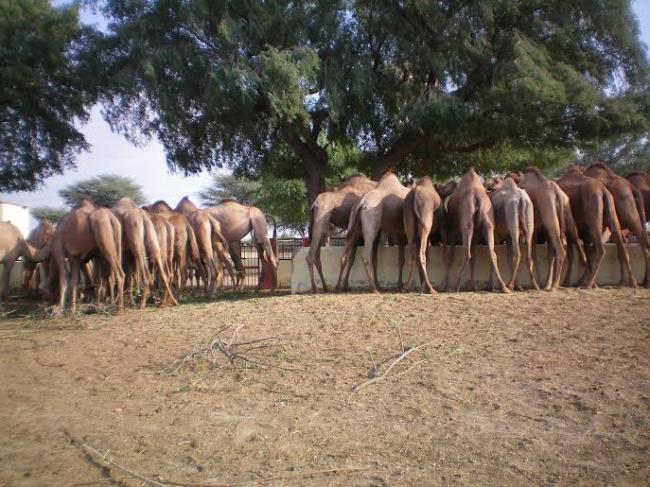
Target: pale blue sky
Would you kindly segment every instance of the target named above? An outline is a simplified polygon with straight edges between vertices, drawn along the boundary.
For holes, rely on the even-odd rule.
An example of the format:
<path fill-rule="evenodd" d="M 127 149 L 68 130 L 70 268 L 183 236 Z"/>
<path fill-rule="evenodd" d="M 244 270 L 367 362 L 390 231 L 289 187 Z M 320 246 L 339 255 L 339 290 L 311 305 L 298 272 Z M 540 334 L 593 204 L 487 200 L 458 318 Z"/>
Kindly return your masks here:
<path fill-rule="evenodd" d="M 91 146 L 91 151 L 80 154 L 76 170 L 68 170 L 65 174 L 48 179 L 42 188 L 34 192 L 6 193 L 0 196 L 3 201 L 32 207 L 42 205 L 61 206 L 62 202 L 57 193 L 59 189 L 78 180 L 104 173 L 113 173 L 132 178 L 142 185 L 147 199 L 152 202 L 158 199 L 164 199 L 174 206 L 183 196 L 188 195 L 196 199 L 196 193 L 209 183 L 209 174 L 205 173 L 196 176 L 186 177 L 179 174 L 171 173 L 167 167 L 162 147 L 157 141 L 153 141 L 147 146 L 142 148 L 134 147 L 119 135 L 112 133 L 108 126 L 102 119 L 98 109 L 93 109 L 91 120 L 82 130 Z M 650 45 L 650 0 L 635 0 L 634 8 L 640 22 L 641 38 L 646 45 Z M 98 18 L 88 14 L 83 17 L 90 22 L 97 22 Z M 58 4 L 66 1 L 59 0 Z"/>

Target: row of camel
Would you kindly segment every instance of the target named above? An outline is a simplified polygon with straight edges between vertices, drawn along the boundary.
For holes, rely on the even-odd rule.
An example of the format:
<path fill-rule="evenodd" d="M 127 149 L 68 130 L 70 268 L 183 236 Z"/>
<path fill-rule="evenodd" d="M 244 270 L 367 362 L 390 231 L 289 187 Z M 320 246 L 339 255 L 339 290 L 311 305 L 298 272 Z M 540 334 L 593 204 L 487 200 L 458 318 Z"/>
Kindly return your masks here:
<path fill-rule="evenodd" d="M 77 295 L 81 274 L 85 275 L 85 283 L 99 303 L 108 299 L 120 309 L 124 306 L 124 288 L 132 304 L 143 308 L 156 286 L 161 290 L 161 306 L 178 304 L 177 297 L 188 282 L 188 269 L 194 269 L 198 278 L 204 281 L 208 293 L 213 294 L 222 287 L 225 266 L 237 290 L 243 288 L 245 273 L 240 253 L 240 240 L 251 233 L 262 258 L 275 272 L 277 261 L 269 239 L 266 217 L 258 208 L 240 204 L 234 200 L 225 200 L 215 206 L 201 210 L 185 196 L 173 210 L 164 200 L 139 208 L 130 198 L 119 199 L 113 208 L 98 207 L 85 198 L 63 217 L 56 227 L 46 219 L 24 239 L 17 227 L 5 222 L 0 222 L 0 259 L 4 263 L 0 286 L 0 302 L 7 299 L 11 268 L 16 259 L 22 256 L 26 262 L 22 286 L 27 287 L 32 280 L 36 263 L 41 262 L 46 270 L 47 280 L 43 294 L 56 301 L 59 310 L 63 311 L 69 294 L 71 310 L 77 309 Z M 227 254 L 231 256 L 236 272 L 236 278 Z M 135 303 L 137 293 L 140 299 Z"/>
<path fill-rule="evenodd" d="M 376 182 L 358 173 L 318 196 L 311 208 L 310 236 L 311 245 L 306 258 L 313 292 L 318 292 L 313 267 L 319 272 L 323 290 L 328 290 L 321 264 L 320 251 L 329 234 L 330 224 L 347 230 L 347 243 L 342 255 L 336 290 L 346 289 L 357 246 L 363 244 L 363 264 L 371 291 L 378 292 L 376 251 L 381 232 L 394 236 L 399 244 L 398 286 L 402 289 L 402 269 L 405 262 L 405 245 L 409 249 L 407 289 L 411 287 L 415 261 L 424 287 L 431 293 L 435 293 L 427 272 L 427 245 L 442 244 L 445 275 L 441 288 L 447 290 L 455 245 L 462 245 L 463 261 L 454 286 L 457 291 L 469 263 L 471 271 L 470 286 L 474 289 L 473 247 L 480 241 L 488 246 L 490 261 L 490 282 L 495 278 L 500 291 L 507 292 L 515 288 L 521 257 L 520 243 L 524 244 L 526 263 L 533 289 L 540 289 L 539 265 L 535 270 L 535 243 L 548 243 L 549 262 L 544 289 L 553 290 L 560 286 L 563 269 L 567 269 L 564 286 L 570 285 L 572 263 L 576 255 L 583 271 L 579 284 L 587 288 L 594 287 L 597 274 L 605 252 L 605 243 L 611 239 L 616 243 L 621 272 L 621 284 L 637 287 L 625 242 L 626 234 L 634 235 L 647 261 L 643 286 L 650 286 L 650 241 L 644 227 L 650 214 L 650 175 L 638 171 L 625 178 L 615 174 L 604 162 L 597 162 L 586 168 L 578 165 L 570 166 L 558 180 L 547 179 L 535 166 L 482 181 L 472 168 L 457 182 L 435 186 L 429 177 L 424 177 L 412 187 L 403 186 L 394 174 L 388 173 Z M 512 276 L 507 284 L 501 277 L 494 245 L 507 242 L 512 261 Z"/>

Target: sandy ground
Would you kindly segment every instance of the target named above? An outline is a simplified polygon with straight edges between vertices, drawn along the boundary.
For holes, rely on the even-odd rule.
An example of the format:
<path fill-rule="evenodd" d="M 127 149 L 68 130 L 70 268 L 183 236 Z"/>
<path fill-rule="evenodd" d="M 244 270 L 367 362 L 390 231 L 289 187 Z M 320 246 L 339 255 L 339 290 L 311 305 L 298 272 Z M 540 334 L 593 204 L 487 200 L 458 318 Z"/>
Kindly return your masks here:
<path fill-rule="evenodd" d="M 442 294 L 434 299 L 420 294 L 282 296 L 231 295 L 217 302 L 189 304 L 165 310 L 127 311 L 118 317 L 99 314 L 63 319 L 14 318 L 0 322 L 0 486 L 144 485 L 107 460 L 163 485 L 650 485 L 650 290 L 602 289 L 593 291 L 567 290 L 556 292 Z M 395 358 L 422 343 L 379 380 L 353 393 L 352 388 L 384 373 Z"/>

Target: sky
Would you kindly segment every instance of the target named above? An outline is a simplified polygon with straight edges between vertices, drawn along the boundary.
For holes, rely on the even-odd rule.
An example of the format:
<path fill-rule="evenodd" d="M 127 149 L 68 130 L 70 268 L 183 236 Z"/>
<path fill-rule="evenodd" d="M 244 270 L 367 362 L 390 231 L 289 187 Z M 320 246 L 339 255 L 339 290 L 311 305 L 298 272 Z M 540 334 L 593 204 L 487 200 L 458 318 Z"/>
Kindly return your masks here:
<path fill-rule="evenodd" d="M 150 203 L 162 198 L 173 206 L 183 197 L 187 195 L 196 200 L 196 193 L 210 184 L 210 174 L 206 172 L 199 175 L 186 177 L 179 173 L 171 173 L 165 161 L 164 149 L 156 139 L 144 147 L 135 147 L 118 134 L 112 133 L 107 123 L 103 121 L 98 107 L 92 110 L 90 122 L 81 128 L 91 147 L 90 151 L 81 153 L 78 158 L 76 169 L 67 171 L 62 175 L 49 178 L 42 187 L 34 192 L 23 192 L 5 193 L 0 196 L 2 201 L 31 207 L 40 206 L 63 206 L 63 202 L 56 191 L 79 180 L 106 173 L 112 173 L 133 178 L 143 187 L 146 198 Z M 640 23 L 641 40 L 650 47 L 650 0 L 635 0 L 633 4 Z M 102 20 L 97 16 L 87 12 L 82 15 L 84 22 L 97 25 Z M 65 0 L 58 0 L 54 3 L 64 3 Z"/>

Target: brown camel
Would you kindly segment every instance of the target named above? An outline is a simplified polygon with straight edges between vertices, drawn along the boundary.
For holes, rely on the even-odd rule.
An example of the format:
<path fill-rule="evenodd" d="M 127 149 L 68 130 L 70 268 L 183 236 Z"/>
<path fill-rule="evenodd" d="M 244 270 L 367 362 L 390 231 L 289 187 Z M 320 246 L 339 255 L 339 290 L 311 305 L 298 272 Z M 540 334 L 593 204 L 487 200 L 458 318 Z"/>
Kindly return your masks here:
<path fill-rule="evenodd" d="M 76 312 L 77 300 L 77 286 L 82 259 L 86 258 L 90 254 L 97 252 L 103 259 L 108 266 L 108 275 L 111 294 L 119 310 L 123 308 L 123 295 L 124 273 L 122 269 L 120 260 L 121 252 L 121 226 L 118 220 L 112 212 L 105 208 L 97 208 L 89 200 L 82 200 L 77 207 L 66 214 L 57 226 L 51 242 L 51 253 L 52 263 L 56 272 L 50 272 L 50 280 L 58 276 L 58 290 L 59 294 L 58 305 L 59 313 L 64 310 L 66 294 L 69 286 L 71 290 L 71 310 Z M 66 256 L 71 270 L 69 276 L 66 267 Z M 114 297 L 114 284 L 117 284 L 117 298 Z"/>
<path fill-rule="evenodd" d="M 175 210 L 185 216 L 189 221 L 195 234 L 200 257 L 199 261 L 201 270 L 205 272 L 204 279 L 205 285 L 209 286 L 208 293 L 212 295 L 223 285 L 223 269 L 225 265 L 231 277 L 234 287 L 236 287 L 236 282 L 234 278 L 232 267 L 226 256 L 226 252 L 229 248 L 228 243 L 222 233 L 220 223 L 209 212 L 199 209 L 186 195 L 178 204 Z M 213 257 L 216 252 L 217 258 Z"/>
<path fill-rule="evenodd" d="M 228 243 L 230 254 L 238 273 L 238 288 L 243 289 L 245 272 L 241 258 L 241 248 L 240 241 L 248 234 L 252 232 L 252 238 L 256 243 L 259 257 L 266 265 L 262 265 L 262 274 L 259 279 L 258 290 L 261 286 L 268 266 L 270 266 L 275 278 L 277 271 L 277 259 L 271 245 L 268 235 L 268 227 L 265 215 L 258 207 L 243 205 L 232 199 L 227 199 L 212 207 L 206 208 L 205 211 L 217 220 L 220 225 L 221 232 Z M 276 230 L 274 226 L 274 240 L 275 238 Z"/>
<path fill-rule="evenodd" d="M 173 281 L 179 290 L 183 289 L 187 280 L 188 252 L 190 260 L 197 262 L 200 258 L 199 251 L 195 234 L 189 221 L 185 216 L 175 211 L 164 201 L 158 201 L 148 207 L 148 210 L 165 218 L 173 225 L 175 232 L 174 246 Z"/>
<path fill-rule="evenodd" d="M 162 254 L 154 225 L 147 213 L 138 207 L 130 198 L 124 197 L 118 201 L 112 210 L 122 225 L 124 257 L 124 263 L 126 272 L 129 297 L 133 303 L 133 287 L 142 288 L 142 293 L 139 305 L 141 310 L 145 307 L 153 279 L 146 261 L 148 255 L 153 266 L 157 266 L 159 270 L 164 267 Z M 171 300 L 172 304 L 177 304 L 174 299 L 170 299 L 171 293 L 168 277 L 161 279 L 165 295 L 160 305 L 168 304 Z"/>
<path fill-rule="evenodd" d="M 641 216 L 646 224 L 650 218 L 650 176 L 647 172 L 637 171 L 629 174 L 626 178 L 638 192 L 643 202 L 643 206 L 645 217 Z"/>
<path fill-rule="evenodd" d="M 354 207 L 351 213 L 348 228 L 347 242 L 341 258 L 341 266 L 336 289 L 341 289 L 341 283 L 344 271 L 347 267 L 346 275 L 353 262 L 353 251 L 362 235 L 364 244 L 363 255 L 363 261 L 367 276 L 370 289 L 375 293 L 379 292 L 375 266 L 376 262 L 376 248 L 380 232 L 384 232 L 398 236 L 399 240 L 398 288 L 402 289 L 402 272 L 404 261 L 404 249 L 405 235 L 403 213 L 405 199 L 410 189 L 402 185 L 395 174 L 389 172 L 382 177 L 375 188 L 367 192 Z"/>
<path fill-rule="evenodd" d="M 50 242 L 55 230 L 54 224 L 47 218 L 40 219 L 39 225 L 31 231 L 26 240 L 32 246 L 37 249 L 41 249 Z M 32 262 L 25 259 L 23 267 L 22 289 L 28 289 L 32 288 L 37 289 L 39 285 L 39 266 L 44 265 L 46 268 L 48 264 Z"/>
<path fill-rule="evenodd" d="M 563 263 L 566 256 L 565 244 L 562 235 L 563 222 L 565 221 L 565 201 L 558 186 L 543 175 L 535 166 L 526 169 L 518 178 L 519 186 L 527 192 L 534 205 L 534 223 L 535 227 L 533 241 L 537 242 L 539 233 L 545 232 L 549 243 L 549 268 L 545 290 L 559 289 Z M 517 177 L 510 172 L 509 177 Z"/>
<path fill-rule="evenodd" d="M 405 200 L 403 214 L 404 227 L 408 248 L 408 275 L 406 289 L 410 289 L 412 281 L 416 252 L 415 245 L 417 241 L 418 248 L 417 253 L 419 269 L 422 280 L 429 293 L 433 295 L 435 292 L 429 278 L 427 268 L 427 249 L 430 235 L 437 222 L 435 216 L 441 205 L 441 199 L 434 187 L 431 178 L 427 177 L 422 178 L 408 193 Z"/>
<path fill-rule="evenodd" d="M 569 196 L 571 210 L 580 235 L 588 250 L 587 269 L 580 283 L 586 288 L 595 288 L 595 279 L 605 252 L 603 233 L 604 225 L 608 228 L 615 240 L 621 265 L 625 265 L 628 271 L 630 287 L 636 287 L 637 283 L 632 273 L 629 256 L 624 243 L 618 218 L 616 214 L 614 200 L 611 194 L 600 180 L 585 176 L 582 169 L 578 166 L 571 166 L 557 182 L 564 192 Z M 568 268 L 566 280 L 570 278 L 572 263 L 572 256 L 570 251 L 568 257 Z"/>
<path fill-rule="evenodd" d="M 172 278 L 171 267 L 171 263 L 173 259 L 174 227 L 164 218 L 160 215 L 151 213 L 147 210 L 141 209 L 145 217 L 145 224 L 147 228 L 145 246 L 150 261 L 154 269 L 154 274 L 158 277 L 163 288 L 163 296 L 159 306 L 164 306 L 168 304 L 179 305 L 172 292 L 170 284 Z"/>
<path fill-rule="evenodd" d="M 533 271 L 533 254 L 534 210 L 532 201 L 525 190 L 518 187 L 512 178 L 495 177 L 490 180 L 486 186 L 490 189 L 489 196 L 493 207 L 495 218 L 495 241 L 500 243 L 508 239 L 508 247 L 511 258 L 512 276 L 508 284 L 510 291 L 514 289 L 521 258 L 520 243 L 520 236 L 525 240 L 527 265 L 533 289 L 540 290 Z"/>
<path fill-rule="evenodd" d="M 10 279 L 11 271 L 16 260 L 21 257 L 32 262 L 40 262 L 50 256 L 50 248 L 46 244 L 41 248 L 36 248 L 24 239 L 19 229 L 9 222 L 0 222 L 0 261 L 3 265 L 2 275 L 0 277 L 0 306 L 8 297 L 9 293 Z"/>
<path fill-rule="evenodd" d="M 491 266 L 502 292 L 510 292 L 502 279 L 497 264 L 497 257 L 494 248 L 494 213 L 490 199 L 479 177 L 472 167 L 461 179 L 453 192 L 443 202 L 442 208 L 441 237 L 445 247 L 444 251 L 446 267 L 443 289 L 448 287 L 449 275 L 453 259 L 455 245 L 460 238 L 464 251 L 464 258 L 457 278 L 456 291 L 460 290 L 462 277 L 472 257 L 473 241 L 474 233 L 478 232 L 477 238 L 482 235 L 488 247 Z M 471 287 L 474 288 L 473 266 L 472 265 Z"/>
<path fill-rule="evenodd" d="M 334 225 L 342 229 L 347 229 L 351 211 L 364 194 L 376 187 L 377 183 L 371 180 L 361 173 L 356 173 L 344 179 L 337 185 L 318 195 L 311 207 L 310 214 L 309 234 L 311 241 L 306 260 L 311 280 L 312 292 L 318 292 L 314 277 L 314 263 L 319 273 L 324 291 L 328 290 L 323 273 L 320 257 L 321 248 L 329 236 L 330 225 Z"/>
<path fill-rule="evenodd" d="M 650 240 L 644 228 L 645 221 L 643 204 L 638 193 L 628 180 L 617 175 L 603 162 L 596 162 L 587 168 L 584 173 L 585 175 L 599 180 L 603 182 L 612 195 L 621 229 L 627 229 L 634 235 L 646 258 L 646 267 L 643 285 L 650 288 Z M 621 267 L 621 283 L 624 279 L 624 273 Z"/>

